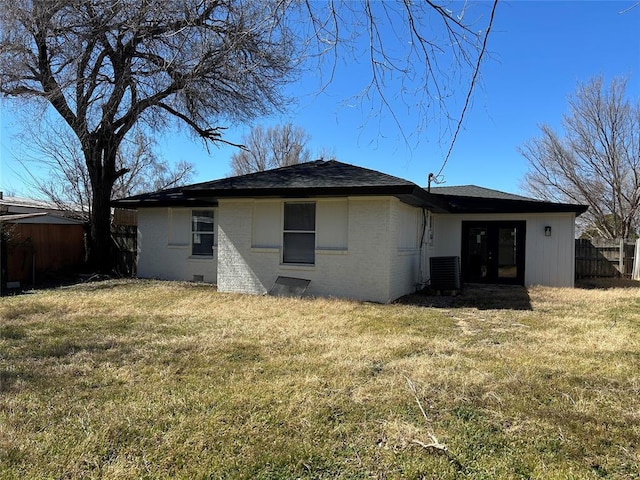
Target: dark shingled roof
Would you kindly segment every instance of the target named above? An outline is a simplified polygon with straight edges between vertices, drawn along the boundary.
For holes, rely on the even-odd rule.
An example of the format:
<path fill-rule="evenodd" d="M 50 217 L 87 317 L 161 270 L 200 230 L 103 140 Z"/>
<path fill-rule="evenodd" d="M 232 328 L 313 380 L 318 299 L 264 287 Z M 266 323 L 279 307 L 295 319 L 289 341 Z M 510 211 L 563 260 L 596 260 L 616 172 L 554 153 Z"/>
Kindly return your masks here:
<path fill-rule="evenodd" d="M 554 203 L 490 189 L 473 185 L 457 186 L 431 187 L 431 194 L 437 196 L 445 202 L 447 211 L 451 213 L 538 213 L 573 212 L 579 215 L 585 212 L 588 207 L 584 205 L 560 203 Z"/>
<path fill-rule="evenodd" d="M 393 188 L 401 186 L 414 188 L 418 186 L 407 180 L 382 173 L 377 171 L 332 160 L 327 161 L 319 160 L 244 175 L 216 180 L 187 187 L 190 192 L 206 191 L 251 193 L 277 190 L 305 189 L 342 188 L 355 189 L 360 188 Z"/>
<path fill-rule="evenodd" d="M 506 200 L 529 201 L 538 201 L 538 200 L 514 194 L 486 188 L 474 185 L 464 185 L 460 186 L 447 186 L 431 187 L 431 193 L 445 195 L 471 197 L 489 198 Z"/>
<path fill-rule="evenodd" d="M 119 208 L 126 208 L 133 209 L 149 207 L 184 206 L 189 207 L 196 207 L 217 206 L 217 199 L 202 198 L 196 197 L 185 192 L 186 187 L 178 187 L 174 188 L 147 193 L 137 195 L 111 201 L 112 206 Z"/>
<path fill-rule="evenodd" d="M 431 199 L 429 194 L 413 182 L 369 169 L 347 164 L 333 160 L 327 161 L 319 160 L 270 170 L 216 180 L 183 187 L 130 197 L 112 202 L 114 206 L 125 208 L 179 205 L 215 205 L 220 198 L 257 197 L 275 197 L 294 198 L 357 195 L 392 195 L 411 205 L 437 208 L 437 199 Z"/>
<path fill-rule="evenodd" d="M 174 206 L 216 206 L 219 198 L 255 198 L 262 197 L 297 198 L 360 195 L 376 195 L 393 196 L 410 205 L 427 208 L 438 213 L 518 213 L 541 212 L 568 212 L 583 213 L 587 208 L 581 205 L 559 204 L 541 201 L 471 185 L 459 187 L 433 187 L 430 193 L 410 181 L 373 170 L 332 160 L 328 161 L 319 160 L 285 167 L 139 195 L 113 201 L 114 206 L 122 208 L 136 208 Z"/>

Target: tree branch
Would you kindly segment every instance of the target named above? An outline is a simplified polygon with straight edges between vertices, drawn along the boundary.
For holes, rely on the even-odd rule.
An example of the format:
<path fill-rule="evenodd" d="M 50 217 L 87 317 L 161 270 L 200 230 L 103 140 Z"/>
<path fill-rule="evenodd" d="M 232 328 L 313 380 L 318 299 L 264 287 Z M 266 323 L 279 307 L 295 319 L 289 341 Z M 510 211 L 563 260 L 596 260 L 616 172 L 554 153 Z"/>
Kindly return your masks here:
<path fill-rule="evenodd" d="M 437 178 L 442 174 L 452 152 L 459 133 L 462 127 L 465 116 L 480 70 L 480 66 L 486 49 L 488 37 L 492 27 L 498 0 L 494 0 L 490 16 L 490 20 L 485 33 L 480 53 L 478 56 L 476 65 L 468 91 L 465 100 L 464 106 L 456 127 L 453 137 L 444 160 L 438 172 L 435 176 Z"/>
<path fill-rule="evenodd" d="M 190 118 L 178 111 L 163 103 L 158 103 L 157 106 L 165 110 L 175 117 L 181 120 L 194 130 L 205 142 L 209 141 L 213 143 L 222 143 L 240 148 L 244 148 L 243 145 L 234 143 L 223 139 L 221 131 L 226 129 L 226 127 L 221 127 L 203 128 Z"/>

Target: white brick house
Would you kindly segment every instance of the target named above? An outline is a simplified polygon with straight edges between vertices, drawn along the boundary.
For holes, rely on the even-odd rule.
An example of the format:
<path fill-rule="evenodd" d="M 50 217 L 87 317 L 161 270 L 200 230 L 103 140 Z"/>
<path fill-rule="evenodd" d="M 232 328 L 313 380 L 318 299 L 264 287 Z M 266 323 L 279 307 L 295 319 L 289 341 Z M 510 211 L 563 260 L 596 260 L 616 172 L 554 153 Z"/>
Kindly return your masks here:
<path fill-rule="evenodd" d="M 381 302 L 391 301 L 430 283 L 429 258 L 436 256 L 457 256 L 461 258 L 463 280 L 471 282 L 533 284 L 573 286 L 575 217 L 586 209 L 582 206 L 543 202 L 475 187 L 439 188 L 428 192 L 411 182 L 371 170 L 334 161 L 316 161 L 273 170 L 130 197 L 113 202 L 116 207 L 138 209 L 138 273 L 140 277 L 203 281 L 217 284 L 219 291 L 265 294 L 279 277 L 291 277 L 309 280 L 306 295 L 344 297 Z"/>

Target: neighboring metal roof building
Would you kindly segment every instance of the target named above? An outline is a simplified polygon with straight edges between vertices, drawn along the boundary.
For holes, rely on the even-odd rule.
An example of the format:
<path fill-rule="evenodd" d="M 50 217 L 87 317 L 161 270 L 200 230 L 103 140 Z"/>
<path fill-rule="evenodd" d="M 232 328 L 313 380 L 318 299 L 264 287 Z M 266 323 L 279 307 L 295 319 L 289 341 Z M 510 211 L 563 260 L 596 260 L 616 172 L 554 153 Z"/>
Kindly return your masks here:
<path fill-rule="evenodd" d="M 59 210 L 55 204 L 41 200 L 26 198 L 10 196 L 6 196 L 0 191 L 0 204 L 9 207 L 18 207 L 43 209 L 54 210 Z"/>
<path fill-rule="evenodd" d="M 261 197 L 296 198 L 365 195 L 380 195 L 393 196 L 410 205 L 426 208 L 437 213 L 489 213 L 568 212 L 583 213 L 587 207 L 582 205 L 552 203 L 470 185 L 458 187 L 433 187 L 430 192 L 407 180 L 377 171 L 332 160 L 328 161 L 320 160 L 280 168 L 133 196 L 113 201 L 112 205 L 121 208 L 139 208 L 177 206 L 216 206 L 219 198 L 257 198 Z"/>
<path fill-rule="evenodd" d="M 16 223 L 23 220 L 28 219 L 40 218 L 46 215 L 46 213 L 43 212 L 39 213 L 17 214 L 3 214 L 5 215 L 0 214 L 0 223 Z"/>
<path fill-rule="evenodd" d="M 0 215 L 4 217 L 3 221 L 8 222 L 7 215 L 36 215 L 32 218 L 39 216 L 47 215 L 47 221 L 37 223 L 84 223 L 78 219 L 81 213 L 63 209 L 54 203 L 41 200 L 17 197 L 9 196 L 5 196 L 0 191 Z M 15 220 L 27 220 L 29 217 L 20 218 L 14 217 Z M 56 218 L 64 220 L 56 221 Z"/>
<path fill-rule="evenodd" d="M 57 215 L 46 212 L 38 212 L 34 213 L 6 214 L 0 216 L 0 223 L 29 224 L 51 224 L 74 225 L 83 225 L 83 221 L 76 219 Z"/>

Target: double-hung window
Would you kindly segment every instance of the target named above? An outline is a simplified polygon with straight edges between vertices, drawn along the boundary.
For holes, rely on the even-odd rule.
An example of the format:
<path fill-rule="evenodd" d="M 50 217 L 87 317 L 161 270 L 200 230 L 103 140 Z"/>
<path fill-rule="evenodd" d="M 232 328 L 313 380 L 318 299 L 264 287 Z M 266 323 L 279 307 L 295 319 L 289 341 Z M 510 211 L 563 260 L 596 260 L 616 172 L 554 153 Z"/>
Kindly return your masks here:
<path fill-rule="evenodd" d="M 214 238 L 214 212 L 211 210 L 193 210 L 192 213 L 191 231 L 192 235 L 192 256 L 213 256 Z"/>
<path fill-rule="evenodd" d="M 308 264 L 315 264 L 315 236 L 316 214 L 316 204 L 312 202 L 285 202 L 284 207 L 283 255 L 283 263 Z"/>

